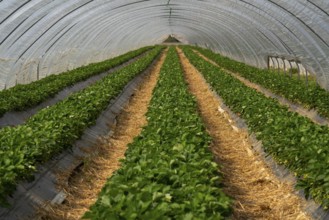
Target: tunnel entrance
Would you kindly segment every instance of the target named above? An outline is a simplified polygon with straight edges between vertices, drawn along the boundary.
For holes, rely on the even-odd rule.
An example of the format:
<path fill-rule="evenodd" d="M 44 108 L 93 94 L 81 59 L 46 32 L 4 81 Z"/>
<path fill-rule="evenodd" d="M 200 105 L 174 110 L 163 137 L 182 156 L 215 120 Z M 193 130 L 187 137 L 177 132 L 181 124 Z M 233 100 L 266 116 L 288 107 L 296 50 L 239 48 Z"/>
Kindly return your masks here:
<path fill-rule="evenodd" d="M 167 39 L 162 42 L 165 44 L 180 44 L 181 42 L 173 35 L 169 35 Z"/>

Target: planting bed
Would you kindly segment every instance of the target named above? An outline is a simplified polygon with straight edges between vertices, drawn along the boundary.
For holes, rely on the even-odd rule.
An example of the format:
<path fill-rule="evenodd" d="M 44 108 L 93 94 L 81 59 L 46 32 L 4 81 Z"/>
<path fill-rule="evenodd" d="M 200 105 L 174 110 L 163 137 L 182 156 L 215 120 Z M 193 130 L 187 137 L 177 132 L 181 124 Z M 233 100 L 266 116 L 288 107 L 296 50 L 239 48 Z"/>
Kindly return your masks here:
<path fill-rule="evenodd" d="M 304 211 L 306 204 L 294 193 L 292 185 L 288 182 L 283 182 L 274 175 L 260 156 L 253 148 L 253 142 L 249 140 L 247 131 L 239 128 L 240 124 L 235 123 L 236 118 L 232 118 L 228 111 L 223 109 L 223 103 L 211 89 L 202 76 L 188 60 L 182 52 L 180 52 L 181 61 L 185 71 L 185 77 L 191 92 L 196 97 L 199 110 L 207 129 L 212 137 L 212 143 L 211 148 L 218 161 L 222 166 L 222 171 L 224 176 L 223 181 L 225 185 L 224 192 L 233 197 L 234 199 L 232 219 L 289 219 L 293 220 L 298 219 L 310 219 Z"/>
<path fill-rule="evenodd" d="M 284 75 L 275 73 L 272 71 L 263 69 L 259 69 L 240 62 L 238 62 L 222 56 L 211 51 L 203 48 L 193 47 L 193 48 L 212 60 L 222 67 L 240 75 L 251 81 L 256 83 L 284 97 L 293 102 L 296 102 L 301 104 L 305 107 L 309 109 L 316 109 L 318 113 L 325 117 L 329 118 L 329 93 L 325 90 L 315 84 L 311 84 L 307 86 L 304 82 L 294 78 L 290 78 Z"/>
<path fill-rule="evenodd" d="M 6 198 L 10 193 L 14 191 L 17 181 L 28 178 L 35 170 L 35 166 L 40 163 L 47 161 L 64 149 L 70 148 L 73 142 L 78 139 L 86 128 L 94 124 L 98 116 L 107 106 L 110 100 L 116 97 L 122 90 L 127 83 L 149 66 L 162 49 L 161 47 L 157 47 L 144 57 L 113 74 L 106 77 L 102 80 L 87 88 L 70 96 L 66 99 L 49 108 L 44 109 L 39 112 L 28 120 L 26 124 L 11 128 L 7 127 L 0 130 L 0 202 L 2 205 L 6 203 Z"/>
<path fill-rule="evenodd" d="M 209 150 L 210 138 L 206 132 L 200 117 L 197 112 L 195 99 L 190 95 L 184 81 L 178 57 L 173 48 L 171 48 L 161 71 L 159 81 L 154 91 L 147 115 L 148 121 L 147 126 L 143 128 L 142 132 L 129 147 L 121 167 L 108 181 L 102 190 L 96 203 L 84 217 L 92 219 L 169 219 L 222 219 L 230 214 L 230 200 L 221 190 L 221 180 L 218 165 L 213 161 L 213 157 Z"/>
<path fill-rule="evenodd" d="M 6 90 L 0 91 L 0 117 L 7 112 L 14 110 L 18 111 L 22 111 L 28 108 L 36 105 L 49 98 L 53 96 L 66 87 L 71 86 L 80 81 L 82 81 L 94 75 L 97 75 L 109 69 L 119 65 L 139 55 L 152 48 L 153 47 L 145 47 L 102 62 L 90 64 L 86 66 L 82 67 L 57 75 L 51 75 L 47 77 L 29 84 L 23 85 L 17 85 L 13 87 Z"/>
<path fill-rule="evenodd" d="M 144 80 L 136 90 L 131 98 L 124 105 L 123 109 L 116 119 L 116 123 L 111 126 L 111 135 L 104 138 L 102 142 L 93 146 L 88 152 L 90 155 L 84 159 L 84 165 L 76 172 L 74 176 L 70 176 L 72 172 L 61 172 L 58 178 L 60 182 L 59 187 L 65 191 L 67 196 L 63 204 L 49 206 L 48 204 L 44 209 L 40 210 L 39 219 L 80 219 L 83 215 L 96 200 L 98 194 L 108 179 L 116 170 L 120 168 L 120 160 L 123 159 L 127 148 L 127 144 L 131 143 L 136 136 L 141 132 L 142 127 L 146 125 L 147 121 L 145 116 L 150 100 L 152 96 L 152 92 L 157 82 L 161 66 L 166 56 L 166 52 L 164 52 L 158 61 L 154 65 L 151 71 L 144 78 Z"/>
<path fill-rule="evenodd" d="M 279 163 L 284 165 L 294 173 L 298 179 L 297 187 L 304 190 L 306 197 L 311 196 L 325 208 L 329 205 L 328 195 L 329 195 L 328 161 L 329 129 L 327 126 L 320 126 L 315 124 L 310 120 L 295 113 L 290 112 L 286 107 L 280 105 L 276 100 L 268 98 L 254 90 L 246 86 L 238 80 L 230 75 L 224 72 L 219 68 L 209 63 L 202 59 L 189 48 L 184 48 L 184 51 L 190 60 L 204 75 L 207 81 L 212 87 L 224 100 L 229 107 L 242 118 L 246 121 L 251 132 L 254 132 L 257 138 L 262 141 L 265 151 L 272 155 Z"/>

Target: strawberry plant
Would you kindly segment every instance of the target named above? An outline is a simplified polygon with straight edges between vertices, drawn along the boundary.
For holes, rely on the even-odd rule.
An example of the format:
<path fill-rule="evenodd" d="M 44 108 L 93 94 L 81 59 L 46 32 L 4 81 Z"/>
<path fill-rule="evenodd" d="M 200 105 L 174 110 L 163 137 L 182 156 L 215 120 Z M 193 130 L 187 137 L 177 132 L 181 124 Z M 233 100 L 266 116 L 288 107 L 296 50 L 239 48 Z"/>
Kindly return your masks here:
<path fill-rule="evenodd" d="M 270 90 L 275 93 L 280 95 L 293 102 L 298 103 L 309 109 L 315 108 L 319 113 L 319 114 L 325 117 L 329 118 L 329 94 L 327 91 L 315 84 L 311 84 L 307 86 L 304 82 L 299 80 L 296 78 L 289 78 L 288 76 L 281 74 L 277 74 L 272 71 L 265 69 L 259 69 L 237 61 L 232 60 L 226 57 L 224 57 L 209 50 L 196 47 L 192 47 L 208 58 L 216 62 L 220 66 L 226 69 L 236 73 L 251 81 L 260 85 Z"/>
<path fill-rule="evenodd" d="M 297 176 L 298 182 L 297 186 L 305 191 L 306 197 L 310 196 L 326 208 L 329 206 L 329 127 L 315 124 L 309 119 L 289 111 L 287 107 L 280 105 L 277 100 L 265 97 L 264 95 L 246 86 L 237 79 L 214 65 L 202 59 L 189 48 L 183 47 L 184 52 L 192 63 L 204 76 L 206 80 L 217 93 L 222 97 L 226 104 L 236 113 L 245 120 L 251 132 L 254 132 L 258 139 L 261 140 L 266 152 L 272 155 L 277 162 L 284 165 L 293 172 Z"/>
<path fill-rule="evenodd" d="M 222 219 L 230 215 L 231 200 L 221 191 L 221 177 L 218 166 L 213 160 L 213 156 L 208 148 L 210 143 L 210 138 L 206 131 L 201 119 L 197 112 L 197 107 L 195 99 L 188 91 L 187 86 L 184 80 L 178 56 L 174 48 L 170 48 L 169 52 L 161 71 L 158 83 L 154 91 L 147 115 L 148 125 L 144 127 L 141 133 L 128 147 L 125 160 L 123 160 L 121 168 L 110 178 L 102 190 L 97 201 L 85 215 L 84 218 L 91 219 Z"/>
<path fill-rule="evenodd" d="M 115 98 L 122 90 L 127 83 L 132 80 L 135 76 L 143 71 L 148 67 L 163 48 L 161 47 L 156 47 L 145 56 L 131 64 L 109 75 L 92 85 L 72 95 L 53 106 L 41 110 L 27 121 L 26 124 L 15 127 L 6 127 L 0 130 L 0 204 L 6 204 L 6 196 L 13 192 L 18 181 L 29 178 L 35 169 L 36 165 L 44 162 L 48 160 L 65 149 L 70 148 L 74 142 L 81 136 L 86 128 L 94 124 L 98 116 L 108 105 L 111 99 Z"/>
<path fill-rule="evenodd" d="M 71 86 L 78 82 L 85 80 L 91 76 L 99 74 L 123 63 L 143 53 L 152 47 L 145 47 L 143 48 L 129 52 L 120 56 L 101 62 L 97 63 L 93 63 L 58 75 L 52 75 L 37 81 L 24 85 L 16 85 L 16 86 L 6 90 L 0 91 L 0 117 L 8 111 L 17 110 L 21 111 L 38 104 L 53 96 L 66 87 Z"/>

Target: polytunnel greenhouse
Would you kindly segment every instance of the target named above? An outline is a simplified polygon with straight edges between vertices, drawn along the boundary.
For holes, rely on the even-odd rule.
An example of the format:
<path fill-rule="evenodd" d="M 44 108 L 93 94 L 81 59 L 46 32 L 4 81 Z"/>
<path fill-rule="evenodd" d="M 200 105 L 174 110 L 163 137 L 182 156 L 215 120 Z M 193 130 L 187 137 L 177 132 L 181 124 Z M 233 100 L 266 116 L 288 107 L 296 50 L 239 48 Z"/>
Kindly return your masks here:
<path fill-rule="evenodd" d="M 0 219 L 9 220 L 34 219 L 91 219 L 128 220 L 179 219 L 189 220 L 206 219 L 279 219 L 288 220 L 329 219 L 329 0 L 149 0 L 0 0 Z"/>

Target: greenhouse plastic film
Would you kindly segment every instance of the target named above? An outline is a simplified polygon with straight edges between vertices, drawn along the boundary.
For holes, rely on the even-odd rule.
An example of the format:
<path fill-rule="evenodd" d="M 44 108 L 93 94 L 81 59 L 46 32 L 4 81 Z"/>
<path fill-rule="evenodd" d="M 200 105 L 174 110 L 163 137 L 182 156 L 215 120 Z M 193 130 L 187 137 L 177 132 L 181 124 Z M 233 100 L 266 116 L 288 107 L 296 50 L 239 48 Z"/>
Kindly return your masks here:
<path fill-rule="evenodd" d="M 298 0 L 294 1 L 274 0 L 207 0 L 203 1 L 191 0 L 154 0 L 148 1 L 116 0 L 112 1 L 106 0 L 90 1 L 92 0 L 24 1 L 0 1 L 0 83 L 1 89 L 11 87 L 18 83 L 27 83 L 52 74 L 57 73 L 89 63 L 102 60 L 141 46 L 159 43 L 169 34 L 175 34 L 188 43 L 200 45 L 222 53 L 230 57 L 262 68 L 266 67 L 267 55 L 293 56 L 299 58 L 306 68 L 318 75 L 322 87 L 328 88 L 328 62 L 321 62 L 329 55 L 329 7 L 327 1 Z"/>

